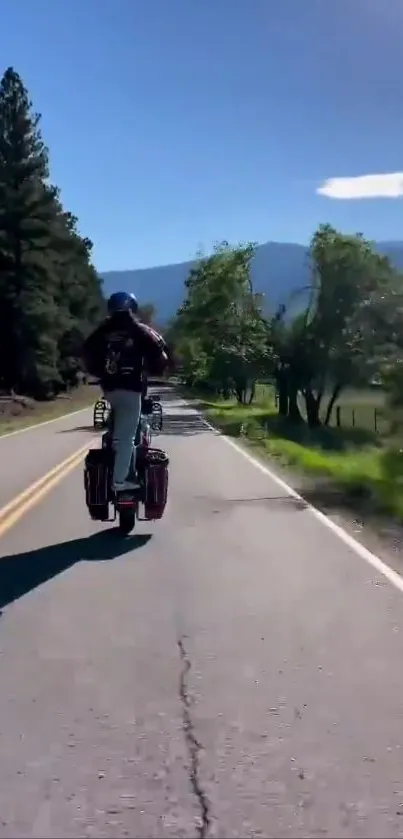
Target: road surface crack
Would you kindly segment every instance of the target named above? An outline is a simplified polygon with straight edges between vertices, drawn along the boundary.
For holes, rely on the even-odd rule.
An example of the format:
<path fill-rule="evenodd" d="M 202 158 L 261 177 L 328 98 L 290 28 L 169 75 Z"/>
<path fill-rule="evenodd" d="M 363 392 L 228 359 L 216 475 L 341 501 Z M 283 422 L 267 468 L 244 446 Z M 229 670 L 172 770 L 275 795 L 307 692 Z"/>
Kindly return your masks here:
<path fill-rule="evenodd" d="M 206 839 L 210 825 L 210 807 L 208 799 L 203 789 L 200 777 L 200 753 L 203 748 L 199 741 L 197 740 L 191 715 L 192 698 L 189 692 L 188 675 L 191 668 L 191 662 L 185 646 L 186 636 L 182 636 L 177 642 L 182 666 L 180 675 L 179 692 L 182 708 L 183 729 L 189 758 L 189 778 L 191 787 L 197 801 L 200 812 L 200 817 L 197 832 L 200 839 Z"/>

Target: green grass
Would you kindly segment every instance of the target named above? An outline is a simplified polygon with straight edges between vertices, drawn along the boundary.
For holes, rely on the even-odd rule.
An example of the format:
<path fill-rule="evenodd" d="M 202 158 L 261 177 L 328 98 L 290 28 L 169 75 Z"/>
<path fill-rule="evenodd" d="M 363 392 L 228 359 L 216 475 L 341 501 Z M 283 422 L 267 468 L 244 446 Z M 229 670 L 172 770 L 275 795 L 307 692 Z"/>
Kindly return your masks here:
<path fill-rule="evenodd" d="M 14 401 L 0 401 L 0 436 L 10 432 L 28 427 L 47 420 L 55 419 L 73 411 L 93 405 L 98 397 L 99 391 L 98 386 L 83 385 L 63 396 L 47 402 L 38 402 L 34 400 L 16 397 Z"/>
<path fill-rule="evenodd" d="M 378 391 L 347 392 L 341 402 L 342 411 L 354 409 L 356 417 L 355 426 L 321 428 L 314 431 L 309 430 L 305 424 L 293 426 L 278 417 L 274 402 L 274 391 L 266 385 L 259 385 L 255 403 L 251 406 L 241 406 L 232 401 L 200 399 L 199 406 L 211 422 L 220 428 L 228 435 L 239 439 L 256 450 L 260 454 L 277 460 L 281 465 L 290 467 L 312 478 L 312 485 L 315 478 L 327 479 L 327 483 L 339 490 L 341 500 L 349 506 L 365 501 L 369 509 L 403 518 L 403 487 L 396 475 L 396 462 L 400 459 L 399 446 L 390 453 L 390 442 L 387 437 L 388 425 L 386 415 L 382 415 L 384 404 L 383 394 Z M 374 432 L 374 424 L 369 420 L 376 407 L 384 422 L 378 421 L 379 432 Z M 357 417 L 362 417 L 362 424 L 358 426 Z"/>

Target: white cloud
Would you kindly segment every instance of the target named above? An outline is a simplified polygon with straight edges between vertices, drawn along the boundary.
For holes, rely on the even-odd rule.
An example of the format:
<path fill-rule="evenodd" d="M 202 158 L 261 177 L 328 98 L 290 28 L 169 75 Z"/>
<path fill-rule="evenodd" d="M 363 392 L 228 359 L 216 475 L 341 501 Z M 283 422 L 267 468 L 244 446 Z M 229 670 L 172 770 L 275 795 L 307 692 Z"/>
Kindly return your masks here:
<path fill-rule="evenodd" d="M 353 199 L 378 198 L 382 197 L 395 198 L 403 195 L 403 172 L 394 172 L 396 173 L 376 174 L 353 177 L 329 178 L 317 188 L 316 192 L 329 198 L 349 200 Z"/>

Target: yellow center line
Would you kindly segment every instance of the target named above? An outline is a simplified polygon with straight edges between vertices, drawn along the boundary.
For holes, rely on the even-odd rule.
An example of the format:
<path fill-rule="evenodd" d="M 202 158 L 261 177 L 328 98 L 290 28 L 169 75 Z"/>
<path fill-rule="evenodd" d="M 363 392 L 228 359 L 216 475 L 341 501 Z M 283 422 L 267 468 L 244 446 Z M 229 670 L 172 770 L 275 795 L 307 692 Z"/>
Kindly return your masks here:
<path fill-rule="evenodd" d="M 47 473 L 14 498 L 0 510 L 0 538 L 27 512 L 41 500 L 65 477 L 82 462 L 88 450 L 91 446 L 98 438 L 93 438 L 88 442 L 63 461 L 54 467 Z"/>

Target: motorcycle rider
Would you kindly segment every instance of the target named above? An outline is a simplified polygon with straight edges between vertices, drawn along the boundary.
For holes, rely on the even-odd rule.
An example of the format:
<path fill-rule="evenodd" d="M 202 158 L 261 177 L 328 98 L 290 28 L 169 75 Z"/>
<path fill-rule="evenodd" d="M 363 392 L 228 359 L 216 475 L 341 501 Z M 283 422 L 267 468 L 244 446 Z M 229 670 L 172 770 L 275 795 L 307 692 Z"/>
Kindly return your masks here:
<path fill-rule="evenodd" d="M 135 475 L 135 463 L 136 451 L 134 443 L 140 417 L 144 369 L 155 375 L 161 375 L 164 371 L 168 359 L 156 334 L 137 319 L 138 303 L 135 295 L 124 291 L 119 291 L 111 295 L 107 304 L 108 316 L 104 321 L 85 341 L 83 349 L 83 359 L 88 372 L 99 379 L 105 397 L 110 404 L 114 414 L 113 433 L 113 446 L 115 454 L 113 481 L 113 488 L 117 493 L 137 489 L 138 484 L 127 479 L 133 454 L 133 471 Z"/>

